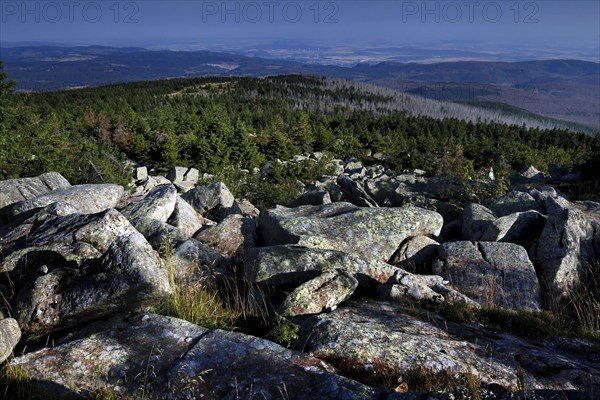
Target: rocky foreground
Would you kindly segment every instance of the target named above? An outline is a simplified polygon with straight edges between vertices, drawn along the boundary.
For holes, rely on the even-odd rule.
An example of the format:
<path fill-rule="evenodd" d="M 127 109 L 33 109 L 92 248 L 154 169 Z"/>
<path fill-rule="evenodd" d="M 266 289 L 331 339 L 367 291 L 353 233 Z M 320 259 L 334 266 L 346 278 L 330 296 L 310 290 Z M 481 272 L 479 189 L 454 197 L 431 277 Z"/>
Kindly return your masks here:
<path fill-rule="evenodd" d="M 222 182 L 199 186 L 197 170 L 176 167 L 167 177 L 149 177 L 144 169 L 137 169 L 135 195 L 111 184 L 73 186 L 57 173 L 0 182 L 0 290 L 3 300 L 0 315 L 0 363 L 23 370 L 37 390 L 52 396 L 87 397 L 99 391 L 132 397 L 180 399 L 408 399 L 419 398 L 401 378 L 418 367 L 430 371 L 444 371 L 481 380 L 480 396 L 491 398 L 516 398 L 514 392 L 540 398 L 596 398 L 600 393 L 600 345 L 597 341 L 548 335 L 536 340 L 488 328 L 477 322 L 453 322 L 435 311 L 450 307 L 492 308 L 528 312 L 542 311 L 572 295 L 587 271 L 600 257 L 600 203 L 572 202 L 545 182 L 550 178 L 531 170 L 513 180 L 510 192 L 496 200 L 459 207 L 452 201 L 462 189 L 454 178 L 395 173 L 380 166 L 366 167 L 356 161 L 336 162 L 338 176 L 325 177 L 305 187 L 305 192 L 290 205 L 260 212 L 246 200 L 236 199 Z M 267 318 L 285 318 L 299 326 L 287 349 L 265 338 L 198 326 L 148 311 L 175 289 L 209 279 L 229 279 L 252 287 Z M 460 393 L 443 392 L 438 398 L 462 398 Z M 374 385 L 375 377 L 388 384 Z"/>

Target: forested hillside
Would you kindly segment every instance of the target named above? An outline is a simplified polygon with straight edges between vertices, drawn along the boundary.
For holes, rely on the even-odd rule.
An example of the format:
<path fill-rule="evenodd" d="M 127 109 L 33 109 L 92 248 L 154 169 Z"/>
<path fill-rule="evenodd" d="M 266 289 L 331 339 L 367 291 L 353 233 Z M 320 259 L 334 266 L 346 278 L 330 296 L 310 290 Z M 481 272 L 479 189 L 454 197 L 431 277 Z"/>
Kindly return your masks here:
<path fill-rule="evenodd" d="M 391 92 L 372 90 L 369 86 L 295 75 L 263 78 L 218 78 L 184 79 L 134 83 L 60 92 L 32 94 L 27 97 L 16 94 L 4 75 L 1 96 L 0 179 L 39 174 L 52 169 L 61 172 L 72 182 L 114 181 L 123 183 L 130 178 L 123 163 L 125 156 L 163 171 L 175 165 L 193 166 L 204 172 L 215 173 L 227 166 L 237 166 L 249 169 L 261 166 L 266 160 L 285 159 L 300 153 L 323 151 L 340 158 L 357 157 L 368 161 L 373 155 L 395 170 L 419 168 L 431 173 L 444 173 L 449 159 L 457 160 L 465 173 L 489 166 L 501 171 L 520 170 L 530 165 L 544 170 L 550 162 L 571 168 L 598 161 L 600 150 L 600 138 L 561 130 L 528 129 L 521 125 L 469 122 L 453 118 L 442 118 L 445 114 L 444 105 L 412 97 L 399 98 Z"/>

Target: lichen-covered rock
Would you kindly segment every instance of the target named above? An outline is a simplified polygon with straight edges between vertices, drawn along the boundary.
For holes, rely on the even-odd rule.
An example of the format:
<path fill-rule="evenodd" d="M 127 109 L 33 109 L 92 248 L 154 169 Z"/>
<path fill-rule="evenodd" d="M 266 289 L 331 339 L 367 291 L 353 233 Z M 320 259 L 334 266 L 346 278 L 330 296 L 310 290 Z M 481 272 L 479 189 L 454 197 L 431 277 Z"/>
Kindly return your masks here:
<path fill-rule="evenodd" d="M 193 207 L 179 196 L 177 196 L 175 206 L 173 212 L 167 221 L 171 225 L 177 227 L 183 231 L 188 239 L 192 237 L 204 226 L 205 222 L 203 218 L 195 211 Z"/>
<path fill-rule="evenodd" d="M 481 241 L 500 242 L 510 242 L 526 246 L 539 238 L 547 220 L 545 216 L 534 210 L 520 212 L 512 214 L 499 218 L 486 228 L 481 237 Z"/>
<path fill-rule="evenodd" d="M 124 190 L 122 186 L 113 184 L 91 184 L 87 185 L 79 185 L 60 188 L 40 195 L 34 198 L 10 205 L 1 211 L 4 220 L 13 220 L 18 215 L 30 210 L 44 207 L 56 202 L 60 202 L 68 204 L 82 214 L 94 214 L 117 206 L 124 194 Z"/>
<path fill-rule="evenodd" d="M 118 312 L 136 311 L 154 305 L 170 292 L 169 280 L 166 271 L 161 268 L 160 259 L 141 234 L 135 232 L 118 238 L 99 259 L 89 261 L 79 270 L 69 267 L 38 271 L 19 292 L 16 299 L 14 314 L 24 332 L 46 331 L 72 325 Z"/>
<path fill-rule="evenodd" d="M 181 243 L 176 247 L 174 252 L 168 261 L 170 262 L 170 266 L 176 282 L 184 282 L 194 277 L 200 277 L 205 273 L 209 274 L 222 273 L 221 268 L 225 261 L 223 256 L 208 246 L 195 239 L 190 239 Z"/>
<path fill-rule="evenodd" d="M 194 237 L 214 249 L 219 253 L 225 256 L 234 258 L 237 260 L 243 260 L 245 253 L 251 248 L 255 247 L 256 237 L 256 225 L 253 219 L 239 215 L 230 215 L 223 220 L 218 224 L 207 228 L 200 232 Z"/>
<path fill-rule="evenodd" d="M 121 210 L 121 213 L 131 221 L 140 218 L 154 219 L 165 223 L 174 212 L 177 199 L 177 190 L 172 184 L 168 185 L 159 185 L 154 188 L 144 197 L 140 200 L 129 204 Z"/>
<path fill-rule="evenodd" d="M 306 205 L 321 205 L 331 203 L 331 198 L 329 192 L 322 190 L 316 189 L 311 191 L 303 193 L 287 206 L 291 208 Z"/>
<path fill-rule="evenodd" d="M 596 262 L 600 254 L 599 238 L 600 223 L 592 220 L 577 209 L 563 208 L 556 204 L 549 215 L 548 220 L 540 236 L 536 257 L 536 263 L 543 286 L 548 292 L 549 300 L 568 296 L 571 291 L 580 281 L 580 277 L 588 263 Z"/>
<path fill-rule="evenodd" d="M 18 324 L 16 320 L 12 318 L 5 318 L 0 320 L 0 364 L 4 362 L 11 354 L 14 348 L 20 340 L 21 336 L 21 332 Z"/>
<path fill-rule="evenodd" d="M 88 398 L 91 393 L 101 389 L 127 398 L 142 397 L 150 399 L 230 399 L 279 398 L 281 393 L 292 393 L 302 399 L 376 399 L 380 392 L 334 374 L 331 367 L 314 357 L 289 350 L 266 340 L 237 333 L 206 329 L 181 320 L 150 314 L 139 314 L 134 316 L 117 315 L 109 320 L 96 323 L 64 338 L 56 340 L 53 345 L 14 359 L 10 365 L 23 368 L 31 379 L 32 384 L 45 395 Z"/>
<path fill-rule="evenodd" d="M 234 203 L 234 197 L 223 182 L 217 182 L 207 185 L 201 185 L 183 194 L 182 198 L 190 204 L 196 211 L 202 215 L 204 215 L 208 212 L 218 208 L 225 209 L 232 207 Z"/>
<path fill-rule="evenodd" d="M 531 210 L 542 211 L 538 204 L 538 202 L 528 193 L 517 191 L 511 191 L 489 205 L 489 208 L 496 216 L 501 217 L 519 212 L 523 212 Z"/>
<path fill-rule="evenodd" d="M 479 304 L 470 299 L 466 296 L 447 286 L 442 277 L 435 275 L 418 275 L 399 269 L 395 273 L 385 284 L 378 287 L 377 292 L 380 299 L 385 300 L 403 303 L 408 302 L 414 302 L 426 304 L 440 304 L 444 303 L 451 304 L 459 303 L 466 304 L 473 307 L 478 308 Z"/>
<path fill-rule="evenodd" d="M 292 209 L 278 206 L 274 209 L 261 212 L 259 223 L 261 236 L 265 245 L 294 244 L 314 248 L 337 250 L 356 255 L 368 261 L 388 261 L 402 242 L 410 236 L 427 235 L 439 235 L 443 224 L 443 218 L 435 212 L 413 207 L 393 208 L 360 208 L 348 203 L 333 203 L 320 206 L 304 206 Z"/>
<path fill-rule="evenodd" d="M 479 241 L 484 232 L 487 228 L 490 225 L 497 219 L 493 212 L 484 206 L 476 203 L 470 203 L 463 211 L 462 229 L 463 239 L 473 241 Z"/>
<path fill-rule="evenodd" d="M 400 306 L 382 302 L 348 301 L 330 313 L 312 316 L 302 323 L 295 346 L 334 365 L 344 373 L 372 374 L 375 367 L 401 375 L 413 366 L 421 366 L 435 370 L 449 369 L 455 374 L 469 371 L 486 383 L 496 383 L 508 388 L 514 387 L 519 369 L 524 369 L 530 388 L 578 389 L 583 390 L 600 389 L 600 365 L 597 344 L 576 339 L 567 344 L 567 340 L 546 341 L 542 344 L 528 341 L 505 333 L 501 334 L 484 328 L 479 324 L 458 324 L 427 312 L 409 313 Z M 576 349 L 578 341 L 588 354 L 582 356 Z"/>
<path fill-rule="evenodd" d="M 180 242 L 188 239 L 188 237 L 184 231 L 165 222 L 155 219 L 139 217 L 133 220 L 132 222 L 135 227 L 146 239 L 155 250 L 162 251 L 165 246 L 169 244 L 171 245 L 175 245 Z"/>
<path fill-rule="evenodd" d="M 63 188 L 71 187 L 70 183 L 60 174 L 56 172 L 49 172 L 36 177 L 15 179 L 0 181 L 0 209 L 12 204 L 32 199 L 48 192 Z"/>
<path fill-rule="evenodd" d="M 452 287 L 486 307 L 497 307 L 516 310 L 540 310 L 540 290 L 535 269 L 523 247 L 512 243 L 479 242 L 475 243 L 464 241 L 443 244 L 440 248 L 441 261 L 434 272 L 444 276 L 450 283 Z"/>
<path fill-rule="evenodd" d="M 300 284 L 316 277 L 322 272 L 340 269 L 355 275 L 364 286 L 375 281 L 385 284 L 398 268 L 380 261 L 368 262 L 358 256 L 334 250 L 327 250 L 288 245 L 255 248 L 249 251 L 245 259 L 244 268 L 246 278 L 252 282 L 260 282 L 273 285 Z"/>
<path fill-rule="evenodd" d="M 277 314 L 288 317 L 309 314 L 317 314 L 326 311 L 330 311 L 334 309 L 341 303 L 349 299 L 356 289 L 359 281 L 347 272 L 342 270 L 331 270 L 325 272 L 309 281 L 299 286 L 290 293 L 279 308 Z"/>
<path fill-rule="evenodd" d="M 415 236 L 417 237 L 412 237 L 403 242 L 390 262 L 395 265 L 414 273 L 431 272 L 431 264 L 435 259 L 439 245 L 438 242 L 426 236 Z"/>
<path fill-rule="evenodd" d="M 363 207 L 378 207 L 378 205 L 365 190 L 362 184 L 359 182 L 354 181 L 348 177 L 344 175 L 340 175 L 337 179 L 336 183 L 342 190 L 346 199 L 350 202 L 358 206 Z"/>

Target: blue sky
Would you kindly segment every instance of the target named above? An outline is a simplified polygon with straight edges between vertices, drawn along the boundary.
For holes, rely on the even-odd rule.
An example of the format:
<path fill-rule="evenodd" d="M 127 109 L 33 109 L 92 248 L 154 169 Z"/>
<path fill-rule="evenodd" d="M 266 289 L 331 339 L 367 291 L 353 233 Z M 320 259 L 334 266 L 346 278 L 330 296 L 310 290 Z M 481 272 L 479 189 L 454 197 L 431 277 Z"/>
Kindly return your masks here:
<path fill-rule="evenodd" d="M 266 40 L 279 40 L 292 46 L 297 41 L 309 41 L 331 45 L 351 45 L 355 43 L 378 45 L 403 46 L 429 42 L 439 46 L 484 43 L 492 50 L 497 46 L 518 46 L 580 48 L 598 54 L 600 46 L 600 2 L 592 0 L 574 1 L 539 0 L 535 1 L 498 1 L 476 0 L 438 1 L 358 1 L 350 0 L 324 1 L 304 0 L 292 1 L 261 0 L 255 1 L 211 1 L 145 0 L 133 1 L 99 0 L 16 1 L 0 0 L 0 42 L 36 41 L 81 44 L 95 44 L 120 46 L 165 47 L 187 44 L 200 48 L 211 48 L 216 43 L 254 43 Z"/>

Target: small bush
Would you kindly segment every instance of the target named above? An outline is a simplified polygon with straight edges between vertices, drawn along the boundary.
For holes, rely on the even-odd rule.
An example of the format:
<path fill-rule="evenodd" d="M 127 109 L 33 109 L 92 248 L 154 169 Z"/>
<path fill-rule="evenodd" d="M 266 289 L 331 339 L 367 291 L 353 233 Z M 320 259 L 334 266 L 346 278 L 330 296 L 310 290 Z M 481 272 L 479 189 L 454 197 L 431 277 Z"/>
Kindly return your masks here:
<path fill-rule="evenodd" d="M 277 314 L 277 317 L 275 325 L 272 329 L 267 335 L 267 337 L 271 337 L 274 341 L 288 348 L 290 347 L 293 341 L 299 339 L 298 333 L 300 326 L 292 322 L 283 316 Z"/>

